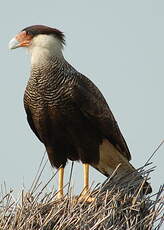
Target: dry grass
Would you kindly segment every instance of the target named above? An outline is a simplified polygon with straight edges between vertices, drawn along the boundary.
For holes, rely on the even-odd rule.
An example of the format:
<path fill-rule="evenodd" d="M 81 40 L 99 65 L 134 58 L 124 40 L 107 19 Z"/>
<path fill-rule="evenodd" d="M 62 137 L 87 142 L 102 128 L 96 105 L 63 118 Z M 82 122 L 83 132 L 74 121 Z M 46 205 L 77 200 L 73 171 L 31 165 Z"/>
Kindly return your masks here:
<path fill-rule="evenodd" d="M 107 179 L 104 183 L 93 188 L 90 195 L 95 198 L 94 202 L 90 203 L 78 200 L 78 197 L 74 197 L 71 193 L 70 183 L 71 181 L 71 174 L 69 183 L 67 186 L 67 193 L 63 199 L 59 200 L 56 199 L 56 193 L 53 189 L 49 192 L 45 192 L 48 186 L 54 178 L 56 174 L 43 186 L 41 182 L 41 176 L 45 167 L 43 156 L 36 176 L 28 192 L 22 190 L 20 198 L 16 200 L 14 198 L 13 191 L 7 192 L 6 188 L 1 189 L 0 208 L 0 230 L 81 230 L 93 230 L 97 229 L 102 230 L 149 230 L 153 229 L 155 230 L 162 229 L 164 218 L 164 195 L 163 197 L 164 186 L 160 186 L 159 190 L 156 194 L 144 196 L 142 192 L 145 180 L 147 180 L 154 168 L 146 169 L 151 159 L 164 142 L 164 139 L 153 153 L 144 166 L 134 173 L 120 178 L 117 177 L 117 168 L 111 177 Z"/>
<path fill-rule="evenodd" d="M 72 197 L 70 188 L 67 195 L 60 201 L 56 199 L 56 194 L 53 190 L 49 193 L 45 193 L 46 186 L 49 182 L 41 188 L 40 177 L 42 170 L 37 175 L 29 192 L 22 191 L 20 199 L 16 201 L 13 196 L 12 191 L 2 195 L 0 202 L 0 230 L 49 230 L 74 230 L 78 229 L 84 230 L 105 229 L 124 230 L 131 229 L 140 230 L 161 229 L 163 220 L 162 214 L 163 210 L 163 196 L 162 198 L 163 187 L 161 186 L 158 193 L 150 196 L 143 196 L 142 191 L 143 181 L 134 173 L 123 178 L 118 178 L 114 175 L 102 185 L 98 185 L 97 187 L 92 189 L 92 195 L 95 199 L 95 201 L 91 203 L 83 202 L 78 201 L 78 197 Z M 145 166 L 140 169 L 140 174 L 147 177 L 153 169 L 145 170 Z"/>

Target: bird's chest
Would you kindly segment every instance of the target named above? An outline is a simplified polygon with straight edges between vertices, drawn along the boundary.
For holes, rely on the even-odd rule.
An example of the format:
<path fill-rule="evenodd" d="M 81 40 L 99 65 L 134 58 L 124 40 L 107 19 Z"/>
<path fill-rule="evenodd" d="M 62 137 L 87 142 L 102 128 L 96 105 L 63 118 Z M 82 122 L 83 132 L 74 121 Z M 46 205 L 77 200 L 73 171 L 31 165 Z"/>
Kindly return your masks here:
<path fill-rule="evenodd" d="M 65 110 L 69 111 L 72 107 L 72 87 L 73 89 L 72 81 L 70 81 L 62 75 L 60 78 L 56 77 L 52 77 L 53 75 L 52 73 L 47 72 L 47 74 L 39 74 L 33 73 L 27 85 L 25 93 L 25 98 L 24 96 L 25 103 L 28 103 L 31 107 L 32 111 L 33 109 L 35 113 L 42 113 L 46 111 L 47 112 L 55 110 L 60 110 L 61 112 Z M 59 72 L 57 75 L 58 76 Z"/>
<path fill-rule="evenodd" d="M 65 77 L 61 76 L 59 78 L 55 77 L 51 78 L 52 74 L 50 71 L 43 75 L 40 71 L 38 72 L 33 72 L 26 88 L 24 99 L 25 108 L 27 107 L 30 112 L 36 129 L 42 139 L 46 139 L 50 140 L 56 136 L 60 136 L 60 130 L 64 130 L 68 123 L 69 123 L 69 119 L 71 115 L 75 111 L 74 104 L 72 98 L 72 81 L 68 81 Z"/>
<path fill-rule="evenodd" d="M 63 133 L 64 135 L 63 129 L 64 131 L 68 123 L 68 117 L 69 117 L 72 110 L 73 110 L 73 106 L 69 102 L 69 100 L 63 100 L 64 98 L 64 94 L 59 96 L 59 94 L 55 95 L 55 92 L 53 92 L 49 91 L 49 93 L 45 93 L 40 90 L 36 89 L 32 92 L 31 90 L 31 92 L 26 89 L 25 95 L 24 98 L 25 106 L 26 108 L 27 106 L 31 113 L 32 118 L 35 128 L 39 134 L 44 143 L 53 143 L 55 139 L 59 139 L 63 138 Z"/>

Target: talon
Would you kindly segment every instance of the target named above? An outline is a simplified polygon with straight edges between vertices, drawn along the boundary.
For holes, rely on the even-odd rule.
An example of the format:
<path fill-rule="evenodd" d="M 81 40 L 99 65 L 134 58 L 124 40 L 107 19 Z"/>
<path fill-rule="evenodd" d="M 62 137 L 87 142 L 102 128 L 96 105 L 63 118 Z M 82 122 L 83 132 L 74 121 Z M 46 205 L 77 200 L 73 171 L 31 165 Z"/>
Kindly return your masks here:
<path fill-rule="evenodd" d="M 90 203 L 95 201 L 95 198 L 94 198 L 89 195 L 85 194 L 86 195 L 81 195 L 78 199 L 81 203 L 81 201 L 84 202 L 82 201 Z"/>

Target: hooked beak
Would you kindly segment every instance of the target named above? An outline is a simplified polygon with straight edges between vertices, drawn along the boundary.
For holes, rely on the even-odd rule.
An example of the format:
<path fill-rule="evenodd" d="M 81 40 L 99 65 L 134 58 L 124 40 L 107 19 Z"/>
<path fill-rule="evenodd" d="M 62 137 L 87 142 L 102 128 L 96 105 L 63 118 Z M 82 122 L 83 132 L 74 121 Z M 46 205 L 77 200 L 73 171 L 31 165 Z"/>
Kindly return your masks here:
<path fill-rule="evenodd" d="M 19 47 L 20 47 L 20 43 L 15 39 L 17 38 L 12 38 L 9 43 L 9 49 L 15 49 Z"/>
<path fill-rule="evenodd" d="M 9 49 L 15 49 L 21 47 L 27 47 L 31 44 L 32 38 L 33 37 L 25 32 L 27 31 L 24 31 L 20 32 L 20 33 L 15 36 L 17 37 L 12 38 L 9 43 Z"/>

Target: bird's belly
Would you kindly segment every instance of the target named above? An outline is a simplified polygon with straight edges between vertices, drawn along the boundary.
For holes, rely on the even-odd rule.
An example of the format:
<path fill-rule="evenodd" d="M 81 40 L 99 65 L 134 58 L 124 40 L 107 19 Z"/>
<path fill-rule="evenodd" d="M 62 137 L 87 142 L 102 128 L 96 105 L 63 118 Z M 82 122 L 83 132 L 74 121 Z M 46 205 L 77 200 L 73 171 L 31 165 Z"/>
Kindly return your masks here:
<path fill-rule="evenodd" d="M 74 160 L 80 160 L 84 163 L 88 163 L 90 164 L 94 163 L 98 163 L 99 159 L 99 146 L 102 139 L 95 127 L 92 126 L 88 120 L 83 118 L 79 113 L 71 113 L 69 112 L 65 113 L 59 109 L 54 109 L 52 110 L 48 108 L 40 109 L 34 112 L 35 120 L 35 125 L 38 132 L 45 145 L 51 154 L 52 155 L 61 155 L 61 154 L 65 155 L 67 159 Z"/>
<path fill-rule="evenodd" d="M 42 139 L 44 144 L 47 145 L 51 144 L 53 143 L 55 139 L 61 139 L 63 140 L 65 135 L 63 131 L 64 129 L 64 122 L 63 122 L 58 110 L 56 110 L 52 112 L 47 108 L 45 109 L 37 109 L 33 115 L 35 122 L 35 126 Z"/>

